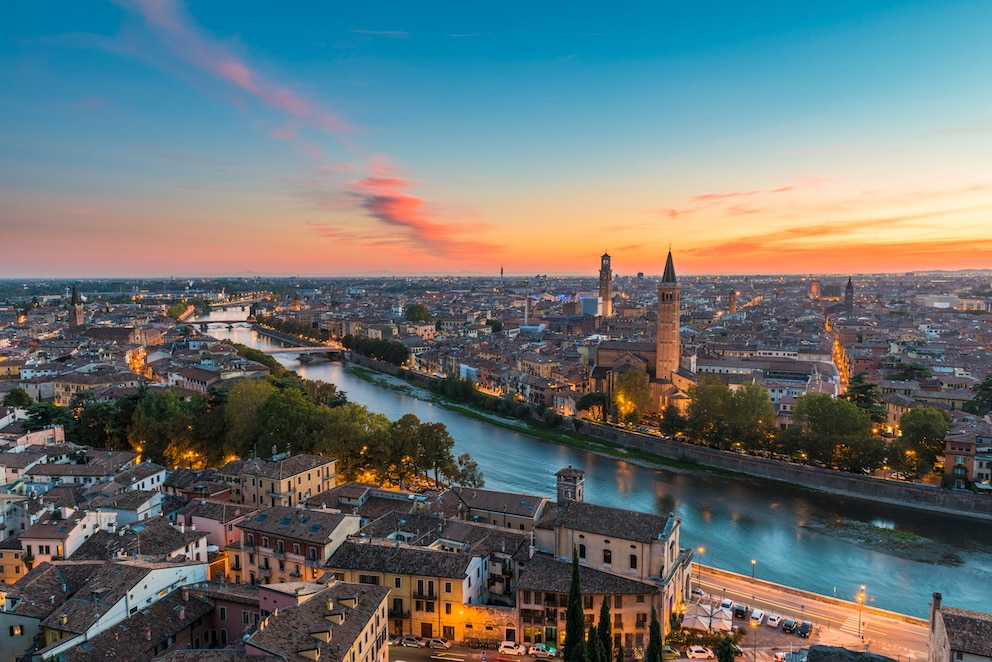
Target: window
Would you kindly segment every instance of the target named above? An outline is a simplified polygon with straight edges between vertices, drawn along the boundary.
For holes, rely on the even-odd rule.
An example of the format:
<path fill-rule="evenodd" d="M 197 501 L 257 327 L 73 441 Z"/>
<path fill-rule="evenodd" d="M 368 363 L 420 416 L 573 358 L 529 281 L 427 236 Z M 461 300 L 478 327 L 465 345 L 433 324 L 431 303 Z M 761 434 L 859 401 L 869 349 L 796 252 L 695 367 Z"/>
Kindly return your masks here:
<path fill-rule="evenodd" d="M 449 582 L 445 582 L 445 592 L 447 593 L 451 593 L 452 591 L 452 584 L 449 580 Z"/>
<path fill-rule="evenodd" d="M 23 636 L 23 625 L 19 624 L 9 626 L 10 636 Z"/>
<path fill-rule="evenodd" d="M 451 603 L 446 602 L 444 606 L 445 607 L 444 611 L 446 615 L 451 615 L 452 611 L 452 608 Z"/>
<path fill-rule="evenodd" d="M 531 593 L 529 590 L 525 590 L 524 592 L 523 590 L 523 604 L 531 604 Z"/>
<path fill-rule="evenodd" d="M 219 610 L 219 614 L 220 620 L 226 620 L 227 616 L 227 611 L 226 607 L 220 605 Z"/>
<path fill-rule="evenodd" d="M 255 542 L 254 535 L 250 533 L 247 536 L 247 543 L 245 543 L 249 546 L 254 546 Z"/>
<path fill-rule="evenodd" d="M 585 544 L 579 544 L 578 549 L 578 555 L 580 559 L 584 560 L 586 557 L 586 548 Z"/>
<path fill-rule="evenodd" d="M 358 582 L 364 584 L 379 585 L 379 577 L 375 575 L 358 574 Z"/>
<path fill-rule="evenodd" d="M 294 543 L 293 548 L 293 553 L 297 555 L 300 555 L 300 544 L 298 543 Z"/>
<path fill-rule="evenodd" d="M 583 595 L 583 609 L 593 609 L 593 597 L 590 595 Z"/>
<path fill-rule="evenodd" d="M 242 623 L 245 624 L 249 624 L 249 613 L 250 612 L 242 610 Z"/>
<path fill-rule="evenodd" d="M 614 596 L 614 608 L 617 609 L 622 609 L 623 607 L 623 600 L 621 595 L 618 595 Z"/>
<path fill-rule="evenodd" d="M 645 596 L 643 595 L 637 595 L 636 598 L 636 602 L 642 605 L 645 601 Z"/>
<path fill-rule="evenodd" d="M 401 587 L 401 578 L 399 577 L 395 577 L 394 580 L 394 588 L 400 589 Z"/>
<path fill-rule="evenodd" d="M 284 541 L 281 539 L 277 541 L 277 551 L 282 554 L 285 550 Z"/>
<path fill-rule="evenodd" d="M 269 540 L 268 536 L 263 536 L 262 539 L 262 547 L 268 548 L 269 546 Z"/>
<path fill-rule="evenodd" d="M 637 568 L 637 557 L 635 554 L 631 554 L 629 558 L 630 565 L 630 569 L 632 570 L 636 570 Z"/>
<path fill-rule="evenodd" d="M 612 554 L 611 550 L 607 549 L 603 551 L 603 564 L 612 564 Z"/>

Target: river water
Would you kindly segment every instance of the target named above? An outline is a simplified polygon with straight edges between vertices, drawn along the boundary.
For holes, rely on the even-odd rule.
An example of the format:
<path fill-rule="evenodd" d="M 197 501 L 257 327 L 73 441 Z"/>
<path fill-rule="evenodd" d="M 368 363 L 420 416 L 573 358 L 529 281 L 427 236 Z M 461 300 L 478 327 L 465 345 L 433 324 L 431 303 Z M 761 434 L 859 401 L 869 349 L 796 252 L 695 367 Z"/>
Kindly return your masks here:
<path fill-rule="evenodd" d="M 555 472 L 568 465 L 585 470 L 585 497 L 590 503 L 681 517 L 682 546 L 704 549 L 702 563 L 747 575 L 753 570 L 757 578 L 853 601 L 863 583 L 874 607 L 927 618 L 932 592 L 941 591 L 945 605 L 979 611 L 990 611 L 989 588 L 992 584 L 992 524 L 822 494 L 781 485 L 648 468 L 551 443 L 476 421 L 422 400 L 371 384 L 348 373 L 340 362 L 301 365 L 293 353 L 277 354 L 277 360 L 307 379 L 331 382 L 346 393 L 349 401 L 362 404 L 395 420 L 410 412 L 425 422 L 444 422 L 455 442 L 454 454 L 470 453 L 484 474 L 486 488 L 546 496 L 555 496 Z M 841 519 L 868 523 L 925 536 L 939 545 L 940 551 L 958 557 L 958 565 L 937 565 L 908 560 L 880 551 L 859 546 L 823 532 L 823 525 Z M 209 334 L 261 349 L 283 346 L 247 327 L 228 328 L 212 325 Z M 228 313 L 214 313 L 215 317 L 232 318 Z"/>

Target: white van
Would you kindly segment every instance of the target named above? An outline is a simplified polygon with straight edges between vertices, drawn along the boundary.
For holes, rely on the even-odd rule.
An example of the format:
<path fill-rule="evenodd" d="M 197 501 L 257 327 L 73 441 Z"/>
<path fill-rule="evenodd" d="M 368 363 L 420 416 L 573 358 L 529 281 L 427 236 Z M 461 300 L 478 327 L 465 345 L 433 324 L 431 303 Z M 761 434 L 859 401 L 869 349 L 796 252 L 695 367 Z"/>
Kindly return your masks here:
<path fill-rule="evenodd" d="M 750 621 L 760 626 L 764 618 L 764 614 L 762 610 L 755 608 L 751 613 L 750 617 Z"/>

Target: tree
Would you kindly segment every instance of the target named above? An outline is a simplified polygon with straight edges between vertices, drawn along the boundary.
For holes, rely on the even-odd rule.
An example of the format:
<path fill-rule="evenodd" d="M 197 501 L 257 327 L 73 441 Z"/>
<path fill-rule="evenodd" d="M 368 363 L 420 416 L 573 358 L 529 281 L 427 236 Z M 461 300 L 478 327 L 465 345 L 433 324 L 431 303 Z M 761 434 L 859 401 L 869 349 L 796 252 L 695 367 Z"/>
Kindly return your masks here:
<path fill-rule="evenodd" d="M 662 433 L 671 436 L 684 432 L 686 428 L 687 420 L 676 405 L 670 404 L 664 410 L 663 415 L 659 424 L 659 428 Z"/>
<path fill-rule="evenodd" d="M 860 409 L 867 413 L 873 423 L 884 423 L 886 419 L 886 409 L 878 391 L 878 384 L 866 381 L 864 372 L 857 374 L 851 378 L 846 392 L 840 397 L 853 403 Z"/>
<path fill-rule="evenodd" d="M 619 418 L 629 423 L 639 421 L 641 417 L 651 409 L 651 387 L 647 374 L 640 370 L 632 368 L 623 373 L 617 378 L 613 392 L 613 400 Z"/>
<path fill-rule="evenodd" d="M 590 623 L 586 640 L 587 662 L 603 662 L 602 653 L 602 644 L 598 637 L 597 629 L 595 624 Z"/>
<path fill-rule="evenodd" d="M 657 613 L 655 608 L 652 604 L 649 631 L 649 638 L 643 659 L 644 662 L 662 662 L 663 658 L 662 652 L 663 642 L 663 637 L 660 624 L 657 617 Z"/>
<path fill-rule="evenodd" d="M 950 427 L 950 416 L 942 410 L 930 407 L 914 407 L 900 417 L 899 425 L 902 436 L 894 446 L 898 460 L 894 463 L 912 471 L 918 475 L 928 472 L 932 469 L 938 455 L 944 454 L 944 439 Z"/>
<path fill-rule="evenodd" d="M 896 370 L 888 375 L 887 379 L 899 381 L 908 381 L 924 379 L 930 376 L 931 372 L 929 367 L 923 364 L 913 362 L 908 363 L 901 363 Z"/>
<path fill-rule="evenodd" d="M 595 420 L 603 420 L 604 409 L 606 402 L 606 395 L 602 392 L 594 391 L 583 395 L 576 404 L 577 411 L 589 411 L 591 416 Z"/>
<path fill-rule="evenodd" d="M 483 475 L 476 462 L 472 458 L 470 454 L 466 453 L 459 456 L 456 460 L 456 468 L 455 475 L 451 477 L 454 482 L 464 487 L 475 488 L 483 488 L 485 483 Z"/>
<path fill-rule="evenodd" d="M 260 432 L 260 425 L 257 412 L 262 405 L 277 389 L 265 380 L 241 379 L 236 382 L 230 390 L 224 408 L 224 416 L 227 426 L 225 447 L 234 454 L 243 457 L 256 454 Z"/>
<path fill-rule="evenodd" d="M 769 392 L 762 386 L 753 381 L 742 385 L 730 395 L 730 414 L 729 418 L 731 438 L 740 442 L 748 449 L 765 448 L 776 430 L 775 422 L 776 414 Z"/>
<path fill-rule="evenodd" d="M 499 320 L 494 318 L 490 318 L 485 320 L 485 324 L 491 328 L 493 334 L 497 334 L 501 332 L 503 328 L 503 323 Z"/>
<path fill-rule="evenodd" d="M 33 400 L 26 390 L 20 387 L 15 387 L 3 398 L 2 405 L 9 407 L 26 408 L 32 404 Z"/>
<path fill-rule="evenodd" d="M 427 423 L 421 424 L 418 433 L 418 447 L 417 464 L 427 473 L 433 470 L 436 488 L 440 486 L 440 473 L 448 470 L 454 463 L 451 452 L 454 446 L 454 440 L 448 432 L 446 426 L 442 423 Z"/>
<path fill-rule="evenodd" d="M 715 376 L 704 375 L 689 390 L 690 403 L 687 412 L 687 429 L 692 436 L 714 444 L 725 445 L 729 435 L 728 416 L 730 411 L 731 395 L 730 389 Z"/>
<path fill-rule="evenodd" d="M 992 412 L 992 373 L 990 373 L 978 384 L 973 385 L 971 389 L 973 394 L 972 400 L 963 405 L 963 409 L 968 412 L 976 415 L 983 416 Z"/>
<path fill-rule="evenodd" d="M 416 322 L 429 322 L 433 320 L 432 315 L 424 304 L 417 303 L 409 305 L 405 310 L 404 317 L 406 320 Z"/>
<path fill-rule="evenodd" d="M 267 398 L 257 409 L 258 436 L 257 441 L 258 446 L 257 453 L 265 457 L 271 450 L 273 453 L 285 451 L 300 452 L 309 451 L 313 445 L 309 427 L 316 409 L 301 391 L 294 388 L 278 389 Z"/>
<path fill-rule="evenodd" d="M 713 651 L 716 656 L 717 662 L 734 662 L 735 658 L 734 639 L 729 636 L 724 636 L 714 648 Z"/>
<path fill-rule="evenodd" d="M 187 302 L 178 302 L 169 307 L 166 313 L 167 316 L 173 319 L 178 320 L 181 315 L 185 312 L 188 306 Z"/>
<path fill-rule="evenodd" d="M 27 406 L 28 420 L 24 421 L 23 428 L 28 432 L 40 430 L 53 426 L 58 425 L 65 427 L 70 427 L 73 422 L 72 414 L 66 407 L 60 407 L 50 402 L 37 402 Z"/>
<path fill-rule="evenodd" d="M 566 631 L 563 649 L 563 662 L 585 662 L 585 650 L 577 650 L 585 641 L 585 624 L 582 603 L 582 599 L 578 553 L 577 549 L 573 545 L 572 573 L 570 586 L 567 600 L 566 617 Z"/>
<path fill-rule="evenodd" d="M 599 619 L 597 630 L 598 639 L 602 647 L 601 656 L 601 662 L 613 662 L 613 639 L 611 619 L 609 599 L 609 595 L 604 595 L 600 610 Z"/>

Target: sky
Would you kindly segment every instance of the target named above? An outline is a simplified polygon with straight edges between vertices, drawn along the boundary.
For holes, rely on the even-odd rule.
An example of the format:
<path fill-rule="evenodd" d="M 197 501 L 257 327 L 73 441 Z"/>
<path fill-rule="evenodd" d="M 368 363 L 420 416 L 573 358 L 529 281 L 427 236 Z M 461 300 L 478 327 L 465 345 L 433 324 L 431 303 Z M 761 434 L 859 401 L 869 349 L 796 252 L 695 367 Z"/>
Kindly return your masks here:
<path fill-rule="evenodd" d="M 265 275 L 457 275 L 596 274 L 605 251 L 616 275 L 661 274 L 670 247 L 678 274 L 808 274 L 992 268 L 992 4 L 986 0 L 749 2 L 715 0 L 630 2 L 421 2 L 78 0 L 0 4 L 0 278 Z"/>

